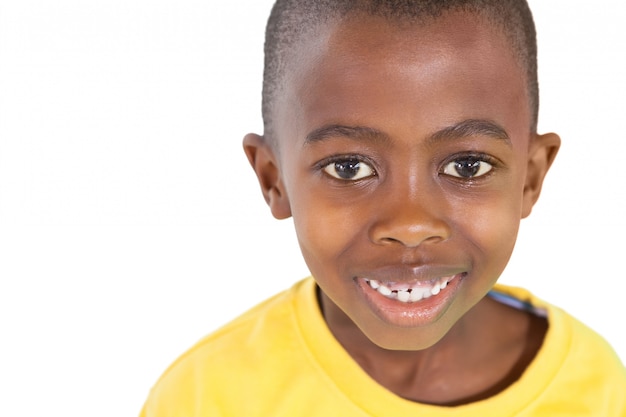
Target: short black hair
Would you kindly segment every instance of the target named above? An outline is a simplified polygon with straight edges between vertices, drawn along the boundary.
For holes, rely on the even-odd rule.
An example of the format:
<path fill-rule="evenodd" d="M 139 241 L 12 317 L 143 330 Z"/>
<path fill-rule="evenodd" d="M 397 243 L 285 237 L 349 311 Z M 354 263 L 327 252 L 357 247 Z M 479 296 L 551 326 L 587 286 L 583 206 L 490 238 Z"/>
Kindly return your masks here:
<path fill-rule="evenodd" d="M 526 0 L 277 0 L 272 9 L 266 28 L 264 53 L 265 57 L 262 100 L 262 112 L 265 134 L 265 138 L 273 142 L 273 109 L 275 100 L 283 86 L 288 65 L 300 43 L 309 35 L 324 23 L 358 14 L 380 17 L 393 21 L 408 21 L 412 23 L 423 23 L 430 19 L 435 19 L 447 12 L 460 11 L 472 13 L 483 18 L 500 30 L 508 38 L 521 66 L 525 68 L 531 118 L 531 130 L 535 133 L 537 126 L 539 99 L 537 71 L 537 53 L 536 32 L 533 17 Z"/>

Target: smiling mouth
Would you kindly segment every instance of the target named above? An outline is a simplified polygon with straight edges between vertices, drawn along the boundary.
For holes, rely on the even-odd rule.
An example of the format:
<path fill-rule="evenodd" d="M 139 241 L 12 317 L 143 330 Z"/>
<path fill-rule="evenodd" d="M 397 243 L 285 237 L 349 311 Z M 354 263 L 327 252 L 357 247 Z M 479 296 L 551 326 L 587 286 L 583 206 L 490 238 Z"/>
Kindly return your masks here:
<path fill-rule="evenodd" d="M 447 287 L 450 282 L 460 276 L 458 274 L 453 276 L 440 278 L 426 282 L 422 281 L 413 283 L 397 283 L 389 281 L 383 281 L 365 278 L 364 280 L 369 286 L 380 294 L 390 299 L 397 300 L 404 303 L 408 303 L 415 302 L 435 296 L 439 294 Z"/>

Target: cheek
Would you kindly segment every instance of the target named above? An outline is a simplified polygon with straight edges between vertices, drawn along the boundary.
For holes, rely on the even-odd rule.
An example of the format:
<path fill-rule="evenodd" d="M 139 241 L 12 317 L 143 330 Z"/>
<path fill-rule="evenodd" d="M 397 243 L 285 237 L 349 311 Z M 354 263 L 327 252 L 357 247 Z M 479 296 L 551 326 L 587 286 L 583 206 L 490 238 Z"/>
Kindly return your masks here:
<path fill-rule="evenodd" d="M 292 205 L 292 213 L 295 229 L 305 260 L 314 275 L 321 268 L 327 269 L 341 262 L 342 256 L 355 240 L 358 233 L 362 228 L 358 224 L 359 215 L 357 209 L 347 204 L 338 205 L 328 201 L 322 193 L 317 193 L 314 187 L 301 186 L 300 189 L 307 191 L 301 193 L 295 192 L 294 199 L 296 203 Z"/>
<path fill-rule="evenodd" d="M 478 251 L 479 256 L 483 258 L 483 263 L 487 272 L 497 278 L 508 262 L 514 247 L 519 227 L 521 217 L 520 213 L 521 197 L 511 194 L 504 196 L 500 195 L 482 202 L 479 209 L 474 211 L 470 221 L 464 221 L 460 227 Z M 469 215 L 466 211 L 465 216 Z"/>

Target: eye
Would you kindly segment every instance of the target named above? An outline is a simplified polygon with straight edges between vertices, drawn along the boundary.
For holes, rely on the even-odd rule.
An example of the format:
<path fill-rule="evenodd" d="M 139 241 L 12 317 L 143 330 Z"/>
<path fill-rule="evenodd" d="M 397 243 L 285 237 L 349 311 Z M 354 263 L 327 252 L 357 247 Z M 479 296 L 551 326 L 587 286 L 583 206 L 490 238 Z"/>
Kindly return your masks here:
<path fill-rule="evenodd" d="M 488 173 L 493 169 L 493 165 L 485 160 L 485 157 L 479 156 L 469 156 L 465 157 L 459 158 L 444 165 L 443 173 L 455 177 L 468 179 L 482 176 Z"/>
<path fill-rule="evenodd" d="M 335 178 L 348 181 L 354 181 L 369 177 L 376 175 L 375 170 L 368 164 L 356 158 L 347 158 L 349 159 L 336 160 L 323 166 L 323 171 Z"/>

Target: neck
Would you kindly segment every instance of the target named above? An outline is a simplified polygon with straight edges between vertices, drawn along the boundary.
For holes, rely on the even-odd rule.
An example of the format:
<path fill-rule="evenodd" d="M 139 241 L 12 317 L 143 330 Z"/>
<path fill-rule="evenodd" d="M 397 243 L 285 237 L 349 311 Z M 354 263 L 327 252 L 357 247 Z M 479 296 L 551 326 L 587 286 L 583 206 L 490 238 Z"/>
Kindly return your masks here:
<path fill-rule="evenodd" d="M 539 350 L 548 324 L 544 320 L 506 306 L 486 297 L 458 321 L 442 339 L 426 349 L 413 351 L 384 349 L 374 343 L 327 297 L 321 292 L 320 302 L 325 319 L 333 335 L 361 368 L 378 383 L 401 397 L 423 403 L 446 405 L 458 405 L 483 399 L 500 392 L 518 379 Z"/>

